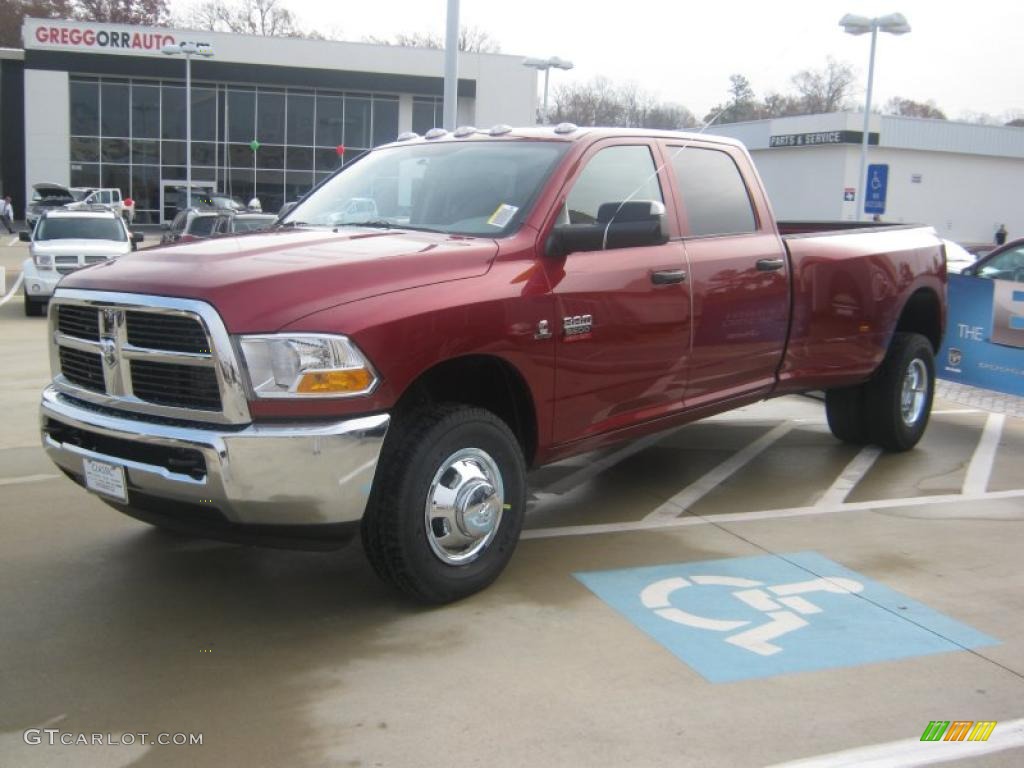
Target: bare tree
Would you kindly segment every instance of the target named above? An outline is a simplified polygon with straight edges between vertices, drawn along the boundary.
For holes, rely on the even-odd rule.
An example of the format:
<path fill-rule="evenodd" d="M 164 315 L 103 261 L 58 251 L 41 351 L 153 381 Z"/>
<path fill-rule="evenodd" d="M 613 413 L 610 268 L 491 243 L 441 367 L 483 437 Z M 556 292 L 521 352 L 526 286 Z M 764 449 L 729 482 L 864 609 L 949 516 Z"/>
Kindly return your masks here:
<path fill-rule="evenodd" d="M 188 25 L 199 29 L 265 36 L 292 37 L 322 37 L 319 33 L 302 31 L 299 27 L 293 12 L 278 0 L 205 0 L 191 8 L 184 21 Z"/>
<path fill-rule="evenodd" d="M 372 36 L 366 37 L 363 41 L 382 45 L 391 45 L 409 47 L 419 47 L 435 49 L 443 49 L 445 45 L 445 39 L 441 34 L 418 32 L 414 33 L 400 33 L 391 38 L 384 38 Z M 475 53 L 499 53 L 501 49 L 500 45 L 488 32 L 476 27 L 468 27 L 462 26 L 460 30 L 458 40 L 458 50 L 462 52 Z"/>
<path fill-rule="evenodd" d="M 631 82 L 617 86 L 606 77 L 596 77 L 586 83 L 575 83 L 559 86 L 554 90 L 553 122 L 571 122 L 578 125 L 595 126 L 643 127 L 665 129 L 693 128 L 697 123 L 692 113 L 683 106 L 659 101 L 652 95 Z"/>
<path fill-rule="evenodd" d="M 73 0 L 75 18 L 81 20 L 153 26 L 162 26 L 169 22 L 169 12 L 167 0 Z"/>
<path fill-rule="evenodd" d="M 938 119 L 947 120 L 945 113 L 937 107 L 934 101 L 920 102 L 900 97 L 893 97 L 887 101 L 882 111 L 885 114 L 910 117 Z"/>
<path fill-rule="evenodd" d="M 848 106 L 856 80 L 852 67 L 846 63 L 839 62 L 830 56 L 827 60 L 825 68 L 821 70 L 804 70 L 793 76 L 792 82 L 797 91 L 804 114 L 816 114 L 840 111 Z"/>
<path fill-rule="evenodd" d="M 72 5 L 71 0 L 0 0 L 0 47 L 21 48 L 23 44 L 21 32 L 22 24 L 25 17 L 40 18 L 69 18 L 72 14 Z"/>

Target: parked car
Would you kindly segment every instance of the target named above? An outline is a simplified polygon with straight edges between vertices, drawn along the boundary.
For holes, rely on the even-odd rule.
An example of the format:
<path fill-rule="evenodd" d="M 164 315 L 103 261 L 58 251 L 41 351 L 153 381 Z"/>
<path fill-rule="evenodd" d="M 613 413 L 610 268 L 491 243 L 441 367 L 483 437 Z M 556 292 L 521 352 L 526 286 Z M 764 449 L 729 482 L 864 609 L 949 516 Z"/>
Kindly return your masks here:
<path fill-rule="evenodd" d="M 213 236 L 218 225 L 225 212 L 215 209 L 198 208 L 194 207 L 179 212 L 171 223 L 165 222 L 162 226 L 161 244 L 188 242 Z"/>
<path fill-rule="evenodd" d="M 417 599 L 440 604 L 473 594 L 496 579 L 514 553 L 528 501 L 527 469 L 779 395 L 824 389 L 829 428 L 842 441 L 904 452 L 919 442 L 928 423 L 934 387 L 934 354 L 942 338 L 946 313 L 942 243 L 930 226 L 776 222 L 750 156 L 739 142 L 702 134 L 558 126 L 414 139 L 374 149 L 317 187 L 271 232 L 211 242 L 200 269 L 190 268 L 191 249 L 172 246 L 69 276 L 57 290 L 50 316 L 54 379 L 41 398 L 44 450 L 63 471 L 112 507 L 152 524 L 217 538 L 327 548 L 359 534 L 376 573 Z M 374 220 L 338 224 L 354 208 L 371 196 Z M 98 319 L 120 335 L 95 335 Z"/>
<path fill-rule="evenodd" d="M 144 240 L 142 233 L 131 233 L 123 219 L 105 206 L 94 206 L 75 210 L 57 209 L 44 211 L 32 232 L 24 231 L 19 233 L 19 239 L 30 243 L 29 256 L 21 265 L 24 278 L 24 311 L 27 316 L 41 316 L 57 284 L 64 276 L 84 267 L 123 255 L 135 249 L 137 243 Z"/>
<path fill-rule="evenodd" d="M 121 190 L 117 188 L 88 189 L 83 197 L 75 202 L 68 204 L 67 208 L 74 209 L 81 206 L 90 206 L 103 205 L 110 208 L 128 221 L 130 225 L 134 217 L 134 206 L 126 206 Z M 73 187 L 72 194 L 76 191 Z"/>
<path fill-rule="evenodd" d="M 987 279 L 1017 282 L 1024 282 L 1024 238 L 1020 238 L 997 247 L 985 256 L 963 271 L 964 274 Z"/>
<path fill-rule="evenodd" d="M 75 198 L 68 187 L 56 183 L 42 182 L 33 185 L 33 193 L 26 209 L 26 223 L 29 229 L 33 228 L 43 212 L 64 206 L 75 202 Z"/>

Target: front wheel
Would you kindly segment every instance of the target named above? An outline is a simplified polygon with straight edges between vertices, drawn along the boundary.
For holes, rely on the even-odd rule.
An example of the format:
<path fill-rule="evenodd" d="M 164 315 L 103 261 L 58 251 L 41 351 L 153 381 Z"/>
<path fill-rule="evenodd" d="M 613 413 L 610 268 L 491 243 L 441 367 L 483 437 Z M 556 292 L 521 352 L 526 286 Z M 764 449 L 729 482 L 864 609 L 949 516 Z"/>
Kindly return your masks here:
<path fill-rule="evenodd" d="M 526 495 L 525 464 L 520 446 L 506 424 L 486 410 L 447 403 L 416 411 L 393 426 L 385 442 L 371 500 L 362 524 L 362 538 L 367 555 L 377 574 L 421 602 L 446 603 L 466 597 L 490 585 L 504 569 L 514 551 L 522 526 Z"/>

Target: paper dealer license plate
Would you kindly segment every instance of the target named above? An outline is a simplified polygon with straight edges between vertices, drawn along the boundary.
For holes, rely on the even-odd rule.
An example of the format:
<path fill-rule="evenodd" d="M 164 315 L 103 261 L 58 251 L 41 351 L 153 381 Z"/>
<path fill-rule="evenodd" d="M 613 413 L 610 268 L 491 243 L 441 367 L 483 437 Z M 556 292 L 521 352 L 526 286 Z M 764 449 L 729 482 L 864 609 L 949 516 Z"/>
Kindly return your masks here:
<path fill-rule="evenodd" d="M 86 485 L 88 489 L 103 495 L 117 499 L 123 502 L 127 502 L 125 476 L 123 467 L 85 458 L 83 462 Z"/>

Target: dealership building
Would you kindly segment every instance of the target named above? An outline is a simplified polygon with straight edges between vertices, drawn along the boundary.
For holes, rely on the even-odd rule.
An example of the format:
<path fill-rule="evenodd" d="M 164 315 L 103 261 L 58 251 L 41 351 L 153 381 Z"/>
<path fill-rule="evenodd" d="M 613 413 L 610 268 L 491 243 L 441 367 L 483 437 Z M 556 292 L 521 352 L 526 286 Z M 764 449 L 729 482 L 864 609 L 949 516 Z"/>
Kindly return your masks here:
<path fill-rule="evenodd" d="M 192 182 L 247 200 L 255 194 L 269 211 L 309 190 L 313 185 L 372 146 L 393 140 L 404 131 L 424 132 L 441 123 L 444 53 L 440 50 L 357 43 L 266 37 L 66 21 L 26 19 L 23 28 L 24 50 L 0 50 L 0 171 L 4 193 L 13 195 L 17 217 L 21 217 L 33 184 L 44 181 L 83 187 L 117 187 L 136 201 L 136 222 L 157 223 L 172 218 L 186 174 L 186 63 L 183 56 L 165 56 L 163 46 L 187 41 L 209 45 L 212 57 L 192 56 Z M 463 53 L 459 59 L 458 124 L 534 124 L 537 105 L 537 71 L 523 66 L 521 56 Z"/>
<path fill-rule="evenodd" d="M 990 242 L 998 225 L 1005 224 L 1011 237 L 1024 237 L 1024 208 L 1019 200 L 1024 181 L 1024 128 L 981 125 L 942 120 L 872 115 L 869 122 L 868 183 L 868 219 L 877 211 L 882 221 L 932 224 L 941 236 L 958 241 Z M 850 220 L 864 216 L 864 197 L 858 188 L 864 113 L 846 112 L 763 120 L 715 126 L 707 131 L 736 138 L 746 144 L 762 177 L 777 216 L 781 219 Z"/>

